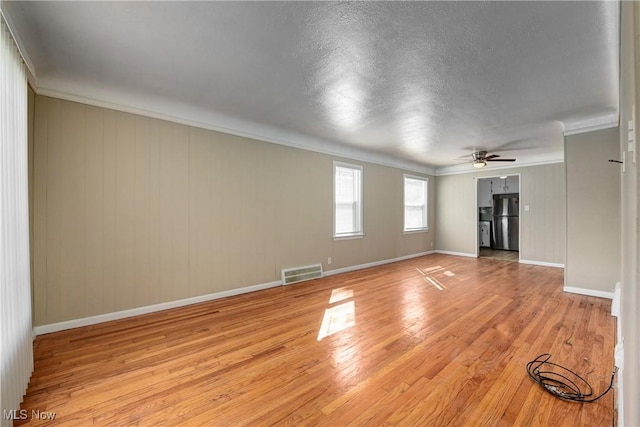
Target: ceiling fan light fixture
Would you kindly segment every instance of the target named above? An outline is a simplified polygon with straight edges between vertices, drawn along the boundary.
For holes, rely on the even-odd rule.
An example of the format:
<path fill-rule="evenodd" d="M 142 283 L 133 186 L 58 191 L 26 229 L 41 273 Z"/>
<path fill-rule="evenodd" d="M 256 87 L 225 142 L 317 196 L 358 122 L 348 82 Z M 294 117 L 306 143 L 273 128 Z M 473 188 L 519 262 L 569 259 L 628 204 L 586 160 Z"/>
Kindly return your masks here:
<path fill-rule="evenodd" d="M 473 166 L 478 169 L 482 168 L 486 166 L 486 162 L 485 161 L 480 159 L 477 159 L 473 161 Z"/>

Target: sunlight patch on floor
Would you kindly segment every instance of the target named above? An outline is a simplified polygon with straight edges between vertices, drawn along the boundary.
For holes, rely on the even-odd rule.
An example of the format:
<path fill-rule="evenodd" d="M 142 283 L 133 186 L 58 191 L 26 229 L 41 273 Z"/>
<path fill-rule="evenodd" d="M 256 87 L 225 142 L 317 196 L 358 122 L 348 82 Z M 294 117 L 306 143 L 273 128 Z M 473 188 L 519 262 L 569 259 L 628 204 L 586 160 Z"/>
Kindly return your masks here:
<path fill-rule="evenodd" d="M 445 289 L 447 288 L 440 282 L 436 279 L 432 277 L 428 276 L 424 276 L 423 279 L 432 285 L 436 288 L 441 291 Z"/>
<path fill-rule="evenodd" d="M 346 329 L 355 325 L 355 304 L 353 300 L 334 306 L 326 309 L 322 321 L 317 340 L 320 341 L 324 338 Z"/>
<path fill-rule="evenodd" d="M 341 288 L 337 288 L 332 290 L 331 296 L 329 302 L 329 304 L 331 304 L 339 302 L 348 299 L 353 298 L 354 294 L 352 289 Z"/>
<path fill-rule="evenodd" d="M 425 269 L 421 269 L 416 267 L 416 269 L 420 274 L 424 280 L 432 285 L 437 289 L 441 291 L 447 287 L 434 277 L 429 275 L 428 273 L 442 269 L 442 266 L 436 266 Z M 444 274 L 450 277 L 455 275 L 447 270 Z"/>

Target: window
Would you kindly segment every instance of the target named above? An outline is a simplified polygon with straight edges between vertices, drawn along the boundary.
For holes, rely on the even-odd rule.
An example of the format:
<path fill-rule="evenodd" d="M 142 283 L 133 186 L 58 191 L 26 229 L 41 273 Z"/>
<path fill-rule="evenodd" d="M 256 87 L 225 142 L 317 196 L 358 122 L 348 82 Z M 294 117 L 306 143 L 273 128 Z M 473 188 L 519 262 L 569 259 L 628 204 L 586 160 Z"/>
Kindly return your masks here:
<path fill-rule="evenodd" d="M 404 232 L 419 231 L 423 231 L 428 230 L 428 178 L 404 175 Z"/>
<path fill-rule="evenodd" d="M 341 237 L 360 236 L 363 234 L 362 221 L 362 166 L 334 162 L 334 237 Z"/>

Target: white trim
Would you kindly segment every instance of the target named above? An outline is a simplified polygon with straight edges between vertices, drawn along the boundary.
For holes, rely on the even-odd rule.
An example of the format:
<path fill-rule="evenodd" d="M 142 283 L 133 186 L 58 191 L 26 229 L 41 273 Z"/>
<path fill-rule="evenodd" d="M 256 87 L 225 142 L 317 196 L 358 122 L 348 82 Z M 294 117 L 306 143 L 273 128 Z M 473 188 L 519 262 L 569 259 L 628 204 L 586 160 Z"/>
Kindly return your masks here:
<path fill-rule="evenodd" d="M 565 292 L 584 295 L 597 297 L 609 299 L 613 299 L 615 293 L 610 292 L 581 288 L 568 286 L 564 286 L 563 291 Z"/>
<path fill-rule="evenodd" d="M 625 369 L 624 368 L 624 341 L 623 340 L 619 341 L 618 341 L 614 348 L 614 366 L 615 366 L 621 370 Z"/>
<path fill-rule="evenodd" d="M 506 165 L 498 166 L 490 165 L 492 166 L 480 169 L 474 168 L 471 164 L 467 165 L 466 164 L 460 165 L 442 167 L 435 170 L 435 176 L 459 175 L 460 174 L 478 173 L 484 171 L 489 171 L 507 169 L 515 169 L 519 168 L 564 163 L 564 157 L 560 158 L 550 158 L 545 160 L 535 161 L 524 163 L 519 163 L 517 162 Z M 483 178 L 483 176 L 479 176 L 477 177 Z"/>
<path fill-rule="evenodd" d="M 178 106 L 161 100 L 145 101 L 138 100 L 132 101 L 112 93 L 113 102 L 96 97 L 83 96 L 59 90 L 43 87 L 42 81 L 36 90 L 36 94 L 55 98 L 167 121 L 203 129 L 215 131 L 261 141 L 352 160 L 360 161 L 434 176 L 435 168 L 372 151 L 352 146 L 342 145 L 336 142 L 274 127 L 225 116 L 208 111 Z"/>
<path fill-rule="evenodd" d="M 473 221 L 475 224 L 474 251 L 476 258 L 480 256 L 480 237 L 479 235 L 480 225 L 478 196 L 479 192 L 479 179 L 474 176 L 474 200 Z M 491 232 L 489 237 L 491 243 Z"/>
<path fill-rule="evenodd" d="M 276 287 L 282 285 L 282 280 L 271 282 L 194 297 L 147 306 L 110 313 L 45 325 L 37 326 L 33 328 L 32 333 L 33 338 L 39 335 L 111 321 L 160 311 L 218 299 Z M 410 255 L 337 269 L 324 271 L 324 277 L 382 265 L 428 255 L 434 254 L 436 251 L 428 251 Z"/>
<path fill-rule="evenodd" d="M 429 209 L 429 177 L 419 176 L 404 173 L 403 176 L 403 233 L 422 232 L 430 231 L 429 230 L 428 226 L 429 222 L 429 217 L 428 213 Z M 425 226 L 420 228 L 412 229 L 406 229 L 406 183 L 407 179 L 417 181 L 421 181 L 425 183 L 425 201 L 424 206 L 425 210 L 424 214 Z"/>
<path fill-rule="evenodd" d="M 474 176 L 475 184 L 475 199 L 474 220 L 476 224 L 475 249 L 476 257 L 479 257 L 480 248 L 479 246 L 480 222 L 477 216 L 479 211 L 478 197 L 479 191 L 479 184 L 480 180 L 497 178 L 498 180 L 503 175 L 498 174 L 496 175 L 478 176 Z M 522 198 L 523 181 L 521 172 L 511 174 L 507 173 L 505 178 L 512 177 L 518 177 L 518 191 L 517 191 L 519 202 Z M 522 247 L 522 221 L 518 220 L 518 248 Z M 522 204 L 518 202 L 518 217 L 522 219 Z M 520 252 L 518 252 L 518 260 L 520 260 Z"/>
<path fill-rule="evenodd" d="M 473 253 L 466 253 L 449 251 L 437 250 L 436 249 L 435 253 L 447 255 L 466 257 L 478 258 L 477 257 L 477 255 Z"/>
<path fill-rule="evenodd" d="M 424 233 L 429 232 L 429 228 L 421 228 L 423 229 L 407 230 L 403 231 L 403 234 L 409 234 Z"/>
<path fill-rule="evenodd" d="M 361 238 L 364 234 L 364 220 L 363 216 L 364 206 L 364 174 L 362 165 L 342 162 L 333 160 L 333 239 L 348 238 Z M 337 205 L 336 196 L 336 182 L 337 168 L 346 169 L 360 172 L 353 175 L 355 180 L 357 174 L 357 182 L 358 191 L 357 198 L 355 205 L 357 208 L 357 222 L 356 224 L 357 230 L 347 233 L 338 234 L 336 231 L 336 209 Z"/>
<path fill-rule="evenodd" d="M 620 318 L 621 296 L 621 282 L 616 282 L 614 289 L 614 296 L 611 307 L 611 315 L 615 317 Z M 617 323 L 618 334 L 617 335 L 618 340 L 621 338 L 620 329 L 619 327 L 621 322 L 619 320 Z"/>
<path fill-rule="evenodd" d="M 353 233 L 355 234 L 343 235 L 333 235 L 333 241 L 350 240 L 357 239 L 361 239 L 366 235 L 363 233 Z"/>
<path fill-rule="evenodd" d="M 616 376 L 617 383 L 616 386 L 617 389 L 616 394 L 616 401 L 618 412 L 618 426 L 624 427 L 624 399 L 623 395 L 624 389 L 623 380 L 624 376 L 624 339 L 619 340 L 614 348 L 614 364 L 618 369 Z M 619 329 L 620 325 L 620 322 L 616 322 Z"/>
<path fill-rule="evenodd" d="M 599 123 L 587 123 L 580 126 L 568 129 L 565 128 L 565 130 L 563 133 L 564 136 L 568 136 L 585 133 L 612 128 L 618 126 L 618 122 L 616 118 L 616 121 L 607 120 L 603 122 Z"/>
<path fill-rule="evenodd" d="M 523 264 L 527 264 L 534 265 L 549 267 L 560 268 L 565 268 L 565 265 L 561 263 L 556 263 L 540 261 L 532 260 L 520 259 L 519 262 Z"/>
<path fill-rule="evenodd" d="M 189 305 L 252 292 L 279 286 L 283 283 L 279 280 L 262 284 L 255 285 L 189 298 L 136 308 L 115 312 L 51 324 L 33 327 L 33 336 L 39 335 L 106 322 L 160 311 Z"/>
<path fill-rule="evenodd" d="M 325 277 L 338 274 L 355 271 L 363 269 L 382 265 L 401 261 L 413 258 L 434 254 L 436 251 L 429 251 L 403 256 L 397 258 L 378 261 L 347 267 L 331 270 L 324 271 L 324 275 Z"/>

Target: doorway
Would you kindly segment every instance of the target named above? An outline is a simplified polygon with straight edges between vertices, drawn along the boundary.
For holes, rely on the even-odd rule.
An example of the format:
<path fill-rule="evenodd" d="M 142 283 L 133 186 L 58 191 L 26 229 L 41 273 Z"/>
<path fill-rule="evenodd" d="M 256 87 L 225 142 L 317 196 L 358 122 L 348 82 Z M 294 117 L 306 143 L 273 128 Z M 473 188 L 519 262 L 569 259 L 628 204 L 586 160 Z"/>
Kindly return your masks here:
<path fill-rule="evenodd" d="M 477 178 L 477 198 L 476 202 L 477 212 L 477 240 L 478 244 L 477 253 L 478 257 L 496 259 L 508 261 L 519 261 L 520 239 L 520 175 L 500 175 L 500 176 Z"/>

